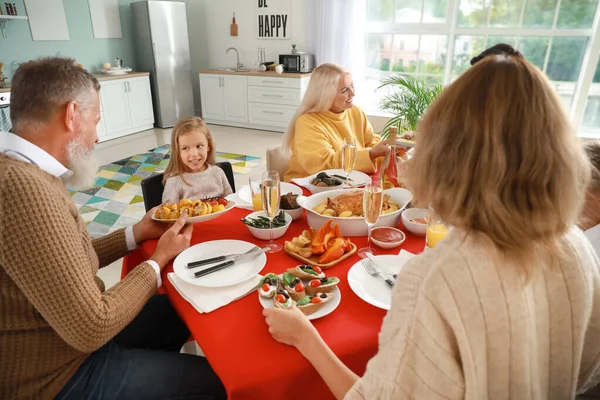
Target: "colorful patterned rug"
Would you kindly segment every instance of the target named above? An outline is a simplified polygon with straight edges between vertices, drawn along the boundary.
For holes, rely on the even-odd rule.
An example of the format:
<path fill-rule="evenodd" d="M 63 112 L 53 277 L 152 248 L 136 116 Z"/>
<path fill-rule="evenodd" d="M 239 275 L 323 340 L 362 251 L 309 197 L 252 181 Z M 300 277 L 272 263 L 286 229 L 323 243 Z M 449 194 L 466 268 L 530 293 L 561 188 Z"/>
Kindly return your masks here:
<path fill-rule="evenodd" d="M 90 236 L 99 237 L 119 228 L 128 226 L 140 220 L 145 212 L 140 182 L 147 177 L 163 171 L 166 167 L 170 158 L 169 145 L 165 145 L 100 167 L 93 188 L 82 191 L 69 190 L 73 200 L 87 225 Z M 265 163 L 263 158 L 231 153 L 217 152 L 217 162 L 230 161 L 235 175 L 245 174 L 256 168 L 263 168 Z"/>

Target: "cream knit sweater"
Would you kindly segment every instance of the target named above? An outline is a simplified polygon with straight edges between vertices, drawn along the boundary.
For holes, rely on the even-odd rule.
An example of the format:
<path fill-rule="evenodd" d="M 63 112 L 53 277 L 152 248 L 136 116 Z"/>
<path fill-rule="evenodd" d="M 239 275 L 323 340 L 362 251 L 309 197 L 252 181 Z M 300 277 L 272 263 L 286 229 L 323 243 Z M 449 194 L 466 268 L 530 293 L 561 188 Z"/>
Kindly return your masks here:
<path fill-rule="evenodd" d="M 53 399 L 89 355 L 108 342 L 133 319 L 156 290 L 156 273 L 148 263 L 140 264 L 118 284 L 104 293 L 102 284 L 95 276 L 98 269 L 128 254 L 124 230 L 119 230 L 99 239 L 90 240 L 86 227 L 62 181 L 33 165 L 0 154 L 0 399 Z"/>
<path fill-rule="evenodd" d="M 473 240 L 456 231 L 434 249 L 414 258 L 402 269 L 393 292 L 392 307 L 385 318 L 380 335 L 379 352 L 369 363 L 365 374 L 346 395 L 346 399 L 464 399 L 471 400 L 494 399 L 573 399 L 576 393 L 593 386 L 600 378 L 600 282 L 599 263 L 593 249 L 578 229 L 574 228 L 563 239 L 570 258 L 553 270 L 540 263 L 541 272 L 531 284 L 524 285 L 515 267 L 494 262 Z"/>

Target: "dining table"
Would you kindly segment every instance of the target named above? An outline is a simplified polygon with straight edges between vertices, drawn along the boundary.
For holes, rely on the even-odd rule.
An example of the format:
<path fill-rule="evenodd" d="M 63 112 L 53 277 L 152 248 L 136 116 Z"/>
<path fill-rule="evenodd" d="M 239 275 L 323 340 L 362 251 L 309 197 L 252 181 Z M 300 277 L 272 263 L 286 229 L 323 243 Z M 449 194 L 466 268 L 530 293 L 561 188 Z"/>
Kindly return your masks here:
<path fill-rule="evenodd" d="M 201 314 L 179 294 L 166 276 L 174 270 L 172 262 L 162 270 L 162 288 L 177 312 L 189 329 L 210 364 L 225 386 L 230 400 L 270 399 L 334 399 L 333 395 L 313 367 L 295 348 L 277 342 L 269 332 L 256 291 L 211 312 Z M 369 304 L 355 294 L 349 286 L 347 278 L 348 272 L 360 259 L 356 253 L 324 272 L 330 277 L 338 277 L 341 301 L 338 307 L 328 315 L 311 321 L 323 339 L 344 364 L 361 377 L 364 373 L 368 362 L 378 351 L 378 334 L 387 311 Z M 262 247 L 268 242 L 254 238 L 241 220 L 251 212 L 247 209 L 235 208 L 215 219 L 195 224 L 191 242 L 192 246 L 203 242 L 227 239 L 246 241 Z M 279 274 L 301 263 L 282 250 L 276 253 L 267 253 L 267 262 L 260 274 L 271 272 Z M 139 248 L 123 260 L 123 276 L 153 254 L 157 246 L 157 240 L 149 240 L 142 243 Z M 425 244 L 424 238 L 415 236 L 408 232 L 400 221 L 398 228 L 405 232 L 407 238 L 401 246 L 387 250 L 375 247 L 379 254 L 397 255 L 402 248 L 414 254 L 421 253 Z M 308 228 L 305 211 L 301 217 L 292 221 L 285 235 L 275 241 L 282 245 Z M 349 237 L 358 248 L 367 246 L 367 237 Z M 311 194 L 304 188 L 305 195 Z"/>

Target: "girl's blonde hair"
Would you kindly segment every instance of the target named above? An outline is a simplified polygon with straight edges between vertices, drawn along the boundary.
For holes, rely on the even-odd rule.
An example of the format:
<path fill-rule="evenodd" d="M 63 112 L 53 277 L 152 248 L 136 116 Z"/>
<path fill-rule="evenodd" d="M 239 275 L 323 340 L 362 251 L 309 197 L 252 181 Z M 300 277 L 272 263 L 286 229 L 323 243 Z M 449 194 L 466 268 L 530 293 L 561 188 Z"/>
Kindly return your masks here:
<path fill-rule="evenodd" d="M 312 73 L 310 81 L 303 99 L 289 125 L 283 139 L 283 145 L 285 150 L 290 150 L 292 141 L 293 141 L 295 132 L 295 124 L 298 118 L 304 114 L 316 112 L 322 112 L 330 110 L 334 100 L 337 95 L 337 90 L 340 79 L 343 75 L 349 73 L 346 69 L 337 64 L 329 63 L 319 65 Z"/>
<path fill-rule="evenodd" d="M 209 147 L 205 163 L 211 165 L 215 165 L 215 158 L 216 150 L 212 136 L 207 126 L 201 117 L 191 117 L 179 121 L 173 128 L 171 136 L 171 144 L 170 148 L 171 152 L 169 163 L 163 174 L 163 185 L 169 177 L 180 176 L 188 186 L 190 184 L 183 179 L 183 172 L 186 172 L 184 163 L 181 159 L 179 143 L 178 139 L 183 135 L 197 130 L 203 133 L 206 137 Z"/>
<path fill-rule="evenodd" d="M 520 266 L 528 278 L 535 269 L 536 261 L 547 254 L 553 263 L 563 254 L 559 239 L 575 222 L 581 209 L 590 173 L 589 166 L 581 147 L 576 138 L 557 95 L 541 71 L 522 58 L 498 55 L 485 57 L 444 90 L 429 108 L 418 128 L 418 143 L 407 170 L 408 183 L 413 192 L 415 202 L 422 205 L 430 204 L 446 222 L 479 239 L 498 255 Z"/>

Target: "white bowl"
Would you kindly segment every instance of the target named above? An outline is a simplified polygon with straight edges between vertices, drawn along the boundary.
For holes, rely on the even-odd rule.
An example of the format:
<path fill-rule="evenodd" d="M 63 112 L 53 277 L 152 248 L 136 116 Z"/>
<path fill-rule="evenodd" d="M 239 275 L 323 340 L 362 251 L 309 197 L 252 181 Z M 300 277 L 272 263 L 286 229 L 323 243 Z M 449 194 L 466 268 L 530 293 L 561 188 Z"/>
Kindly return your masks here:
<path fill-rule="evenodd" d="M 285 219 L 286 221 L 286 225 L 279 227 L 273 229 L 273 240 L 281 237 L 285 234 L 289 227 L 292 221 L 292 217 L 288 214 L 284 212 Z M 255 228 L 244 224 L 249 230 L 252 235 L 259 239 L 264 240 L 270 240 L 270 229 L 265 229 Z M 266 216 L 265 211 L 258 211 L 250 214 L 245 217 L 254 219 L 260 216 Z"/>
<path fill-rule="evenodd" d="M 292 220 L 295 220 L 301 217 L 304 210 L 302 207 L 299 207 L 295 209 L 282 209 L 284 212 L 292 217 Z"/>
<path fill-rule="evenodd" d="M 401 239 L 397 241 L 393 242 L 388 242 L 380 241 L 376 239 L 372 236 L 371 239 L 374 244 L 384 249 L 391 249 L 399 246 L 405 241 L 406 237 L 406 235 L 400 230 L 396 228 L 390 227 L 377 227 L 379 228 L 374 228 L 372 231 L 372 235 L 376 230 L 384 228 L 387 229 L 391 229 L 401 234 Z"/>
<path fill-rule="evenodd" d="M 307 212 L 307 223 L 316 230 L 325 224 L 331 218 L 334 224 L 339 225 L 342 235 L 354 237 L 367 235 L 367 225 L 363 217 L 348 217 L 350 218 L 324 216 L 312 210 L 328 198 L 332 199 L 351 190 L 357 190 L 361 191 L 365 189 L 339 189 L 320 193 L 307 197 L 299 196 L 298 202 Z M 398 204 L 399 210 L 385 215 L 381 215 L 375 226 L 386 226 L 395 227 L 399 224 L 402 212 L 406 206 L 412 199 L 412 194 L 408 190 L 401 188 L 392 188 L 384 191 L 384 193 L 389 194 L 392 201 Z"/>
<path fill-rule="evenodd" d="M 417 208 L 411 208 L 403 211 L 402 214 L 402 222 L 406 229 L 414 235 L 419 236 L 425 236 L 427 229 L 427 224 L 421 224 L 409 221 L 412 219 L 419 218 L 428 218 L 429 209 Z"/>

